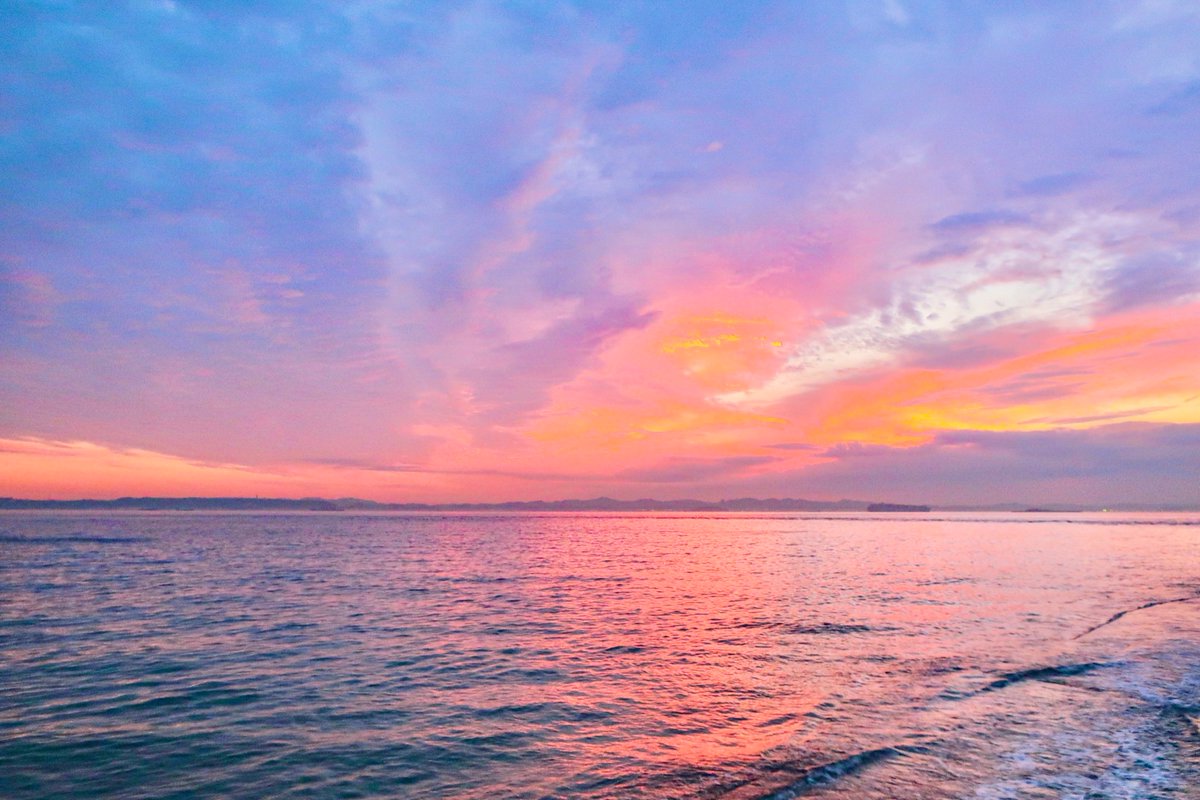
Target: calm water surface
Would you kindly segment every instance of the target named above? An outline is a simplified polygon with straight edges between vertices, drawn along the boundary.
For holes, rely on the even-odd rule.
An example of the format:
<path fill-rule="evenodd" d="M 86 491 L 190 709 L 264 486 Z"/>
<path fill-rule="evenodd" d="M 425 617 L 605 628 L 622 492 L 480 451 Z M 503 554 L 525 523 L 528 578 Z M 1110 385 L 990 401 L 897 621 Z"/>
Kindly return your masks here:
<path fill-rule="evenodd" d="M 469 515 L 13 514 L 0 515 L 0 798 L 725 798 L 1200 798 L 1200 601 L 1200 516 L 1194 515 Z"/>

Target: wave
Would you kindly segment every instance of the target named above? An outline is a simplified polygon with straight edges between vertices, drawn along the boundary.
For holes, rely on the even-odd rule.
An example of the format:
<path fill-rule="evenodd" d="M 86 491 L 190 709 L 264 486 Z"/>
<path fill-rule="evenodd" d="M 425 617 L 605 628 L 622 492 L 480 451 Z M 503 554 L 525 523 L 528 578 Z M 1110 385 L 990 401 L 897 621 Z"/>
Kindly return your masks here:
<path fill-rule="evenodd" d="M 767 774 L 724 789 L 714 800 L 791 800 L 819 787 L 827 786 L 845 777 L 862 771 L 877 764 L 907 755 L 928 752 L 929 748 L 924 745 L 894 745 L 863 750 L 842 757 L 805 767 L 789 762 L 773 764 L 763 768 Z"/>
<path fill-rule="evenodd" d="M 150 541 L 149 537 L 108 536 L 79 534 L 52 536 L 39 536 L 35 537 L 10 534 L 0 534 L 0 543 L 9 544 L 43 545 L 66 544 L 122 544 L 141 543 Z"/>
<path fill-rule="evenodd" d="M 837 635 L 866 633 L 896 630 L 896 628 L 888 626 L 869 626 L 864 624 L 824 622 L 813 624 L 797 623 L 782 621 L 753 621 L 734 624 L 729 627 L 733 629 L 760 629 L 773 630 L 788 634 L 807 635 Z"/>
<path fill-rule="evenodd" d="M 1091 627 L 1072 638 L 1077 640 L 1119 620 L 1130 613 L 1163 605 L 1196 601 L 1200 599 L 1200 595 L 1189 596 L 1148 602 L 1135 607 L 1117 612 L 1105 621 Z"/>

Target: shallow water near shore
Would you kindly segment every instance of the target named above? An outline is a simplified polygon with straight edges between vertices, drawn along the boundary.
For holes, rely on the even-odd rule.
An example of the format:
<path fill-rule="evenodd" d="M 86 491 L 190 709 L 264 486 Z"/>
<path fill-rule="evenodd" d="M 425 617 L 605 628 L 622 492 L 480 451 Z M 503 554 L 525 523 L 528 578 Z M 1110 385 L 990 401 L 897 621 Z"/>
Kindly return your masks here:
<path fill-rule="evenodd" d="M 9 513 L 0 521 L 0 798 L 380 797 L 427 798 L 1200 798 L 1200 514 L 642 515 L 155 514 Z"/>

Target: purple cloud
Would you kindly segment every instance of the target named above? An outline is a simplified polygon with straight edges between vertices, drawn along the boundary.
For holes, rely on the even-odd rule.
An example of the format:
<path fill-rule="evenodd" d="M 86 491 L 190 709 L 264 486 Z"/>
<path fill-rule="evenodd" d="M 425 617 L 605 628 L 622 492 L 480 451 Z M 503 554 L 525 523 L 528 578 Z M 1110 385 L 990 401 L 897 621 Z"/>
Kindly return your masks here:
<path fill-rule="evenodd" d="M 949 234 L 973 234 L 996 228 L 1030 225 L 1032 221 L 1028 215 L 1006 210 L 988 210 L 984 211 L 963 212 L 944 217 L 931 224 L 931 229 L 938 233 Z"/>
<path fill-rule="evenodd" d="M 1186 242 L 1184 251 L 1164 254 L 1155 253 L 1136 259 L 1125 261 L 1107 273 L 1104 285 L 1106 311 L 1117 312 L 1139 307 L 1170 304 L 1187 299 L 1200 291 L 1200 242 Z"/>
<path fill-rule="evenodd" d="M 738 456 L 712 459 L 694 458 L 676 458 L 670 459 L 656 466 L 623 470 L 617 473 L 614 477 L 622 481 L 641 483 L 694 483 L 712 480 L 718 478 L 727 479 L 749 467 L 758 466 L 774 462 L 777 458 L 765 456 Z"/>
<path fill-rule="evenodd" d="M 793 494 L 821 497 L 853 497 L 943 504 L 1044 503 L 1083 503 L 1106 504 L 1121 502 L 1200 504 L 1200 487 L 1194 478 L 1200 471 L 1200 424 L 1163 425 L 1143 423 L 1121 423 L 1089 429 L 1017 432 L 953 431 L 942 433 L 927 444 L 910 448 L 875 446 L 837 446 L 825 454 L 834 460 L 790 474 L 786 479 L 775 478 L 742 484 L 745 489 L 773 493 L 786 489 Z"/>
<path fill-rule="evenodd" d="M 1093 176 L 1076 172 L 1065 172 L 1045 175 L 1022 182 L 1018 188 L 1019 194 L 1037 197 L 1056 197 L 1067 193 L 1086 185 L 1094 180 Z"/>

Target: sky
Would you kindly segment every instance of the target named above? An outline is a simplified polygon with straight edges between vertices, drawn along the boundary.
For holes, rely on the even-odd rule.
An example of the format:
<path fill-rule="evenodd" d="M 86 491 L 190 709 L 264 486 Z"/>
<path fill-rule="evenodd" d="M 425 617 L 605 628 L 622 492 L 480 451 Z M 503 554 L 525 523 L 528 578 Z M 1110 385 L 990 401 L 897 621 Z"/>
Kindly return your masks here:
<path fill-rule="evenodd" d="M 792 2 L 452 2 L 185 0 L 91 2 L 8 0 L 0 15 L 0 495 L 41 498 L 140 495 L 350 496 L 420 502 L 586 497 L 811 497 L 946 503 L 1200 503 L 1200 6 L 1194 2 L 918 2 L 911 0 Z"/>

